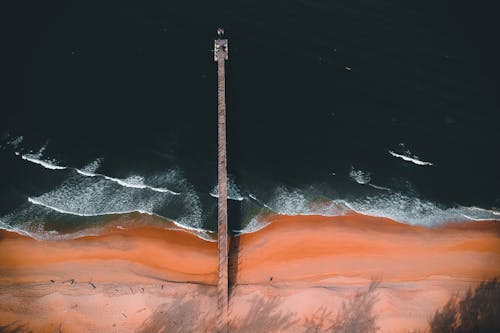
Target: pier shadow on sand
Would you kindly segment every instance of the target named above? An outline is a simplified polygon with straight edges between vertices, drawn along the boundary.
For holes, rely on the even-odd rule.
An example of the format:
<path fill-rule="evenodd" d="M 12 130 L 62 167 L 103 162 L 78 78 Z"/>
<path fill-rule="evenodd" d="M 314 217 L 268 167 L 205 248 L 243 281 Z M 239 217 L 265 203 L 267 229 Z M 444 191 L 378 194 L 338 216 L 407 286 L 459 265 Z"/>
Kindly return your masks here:
<path fill-rule="evenodd" d="M 241 260 L 240 255 L 240 238 L 235 231 L 243 229 L 242 220 L 241 207 L 240 203 L 229 200 L 228 203 L 228 232 L 230 236 L 230 242 L 228 252 L 228 277 L 229 295 L 231 295 L 237 283 L 237 278 L 238 268 Z"/>

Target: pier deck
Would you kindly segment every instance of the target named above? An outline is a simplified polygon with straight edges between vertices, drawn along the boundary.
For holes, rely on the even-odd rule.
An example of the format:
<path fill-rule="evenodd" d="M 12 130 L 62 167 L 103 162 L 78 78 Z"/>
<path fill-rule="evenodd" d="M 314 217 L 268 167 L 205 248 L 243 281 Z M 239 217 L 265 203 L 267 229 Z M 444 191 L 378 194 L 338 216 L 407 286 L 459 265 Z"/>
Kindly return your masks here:
<path fill-rule="evenodd" d="M 227 240 L 228 236 L 227 229 L 227 170 L 226 141 L 226 115 L 225 92 L 225 61 L 228 57 L 228 41 L 225 39 L 215 39 L 214 58 L 218 65 L 218 187 L 219 191 L 218 202 L 218 263 L 217 304 L 219 312 L 218 325 L 218 332 L 223 333 L 227 333 L 228 294 L 228 245 Z"/>

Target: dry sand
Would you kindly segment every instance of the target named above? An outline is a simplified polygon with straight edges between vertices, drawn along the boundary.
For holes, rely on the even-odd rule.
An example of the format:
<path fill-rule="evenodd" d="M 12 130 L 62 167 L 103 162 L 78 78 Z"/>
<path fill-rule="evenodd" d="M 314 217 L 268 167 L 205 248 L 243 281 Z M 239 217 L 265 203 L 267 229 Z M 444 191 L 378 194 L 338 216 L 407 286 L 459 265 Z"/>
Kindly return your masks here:
<path fill-rule="evenodd" d="M 257 232 L 241 236 L 237 241 L 239 250 L 232 267 L 237 270 L 237 283 L 230 301 L 231 332 L 320 332 L 342 318 L 354 318 L 356 323 L 377 326 L 381 332 L 403 332 L 407 330 L 426 328 L 433 313 L 444 305 L 455 292 L 463 293 L 481 281 L 500 276 L 500 225 L 494 222 L 472 222 L 431 229 L 410 226 L 385 219 L 354 214 L 340 217 L 302 216 L 270 216 L 271 225 Z M 89 236 L 71 240 L 39 241 L 7 231 L 0 231 L 0 332 L 98 332 L 213 332 L 215 312 L 216 243 L 203 240 L 188 232 L 141 226 L 124 230 L 112 227 L 100 236 Z"/>

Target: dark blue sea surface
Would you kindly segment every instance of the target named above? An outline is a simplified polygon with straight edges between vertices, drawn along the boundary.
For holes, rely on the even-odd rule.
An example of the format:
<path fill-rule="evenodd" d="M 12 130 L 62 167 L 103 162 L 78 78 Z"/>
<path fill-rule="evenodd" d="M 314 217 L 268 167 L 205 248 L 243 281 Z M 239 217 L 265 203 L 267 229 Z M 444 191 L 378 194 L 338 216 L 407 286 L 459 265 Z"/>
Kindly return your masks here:
<path fill-rule="evenodd" d="M 451 1 L 342 0 L 338 1 L 211 1 L 187 2 L 159 1 L 20 1 L 3 10 L 6 26 L 3 49 L 7 70 L 0 126 L 0 227 L 42 237 L 80 232 L 136 214 L 149 214 L 193 229 L 216 230 L 217 162 L 217 74 L 212 51 L 216 28 L 223 25 L 230 43 L 226 71 L 228 126 L 228 161 L 231 231 L 254 231 L 264 222 L 261 213 L 341 215 L 352 210 L 370 215 L 385 216 L 406 223 L 431 227 L 452 221 L 500 220 L 500 108 L 497 21 L 494 8 Z"/>

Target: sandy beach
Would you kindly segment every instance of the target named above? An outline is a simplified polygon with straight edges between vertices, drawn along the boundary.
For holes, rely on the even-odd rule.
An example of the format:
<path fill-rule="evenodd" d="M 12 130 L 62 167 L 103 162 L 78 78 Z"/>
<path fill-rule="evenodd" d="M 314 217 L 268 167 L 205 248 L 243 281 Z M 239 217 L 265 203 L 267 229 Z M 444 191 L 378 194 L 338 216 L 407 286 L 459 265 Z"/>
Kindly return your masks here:
<path fill-rule="evenodd" d="M 230 301 L 230 332 L 320 332 L 332 329 L 339 317 L 363 316 L 382 332 L 401 332 L 426 328 L 434 312 L 443 307 L 454 294 L 463 294 L 483 281 L 500 276 L 500 225 L 491 221 L 458 223 L 436 228 L 415 227 L 382 218 L 353 214 L 346 216 L 268 216 L 269 225 L 259 231 L 239 236 L 237 254 L 231 258 L 235 284 Z M 0 231 L 0 332 L 179 332 L 214 332 L 216 266 L 217 244 L 184 231 L 142 226 L 124 230 L 114 227 L 98 236 L 88 236 L 70 240 L 37 240 L 8 231 Z"/>

